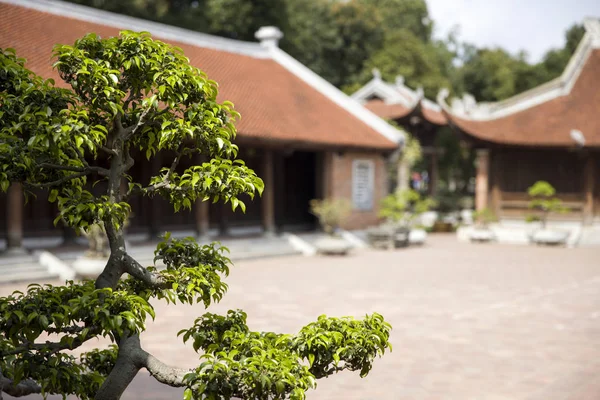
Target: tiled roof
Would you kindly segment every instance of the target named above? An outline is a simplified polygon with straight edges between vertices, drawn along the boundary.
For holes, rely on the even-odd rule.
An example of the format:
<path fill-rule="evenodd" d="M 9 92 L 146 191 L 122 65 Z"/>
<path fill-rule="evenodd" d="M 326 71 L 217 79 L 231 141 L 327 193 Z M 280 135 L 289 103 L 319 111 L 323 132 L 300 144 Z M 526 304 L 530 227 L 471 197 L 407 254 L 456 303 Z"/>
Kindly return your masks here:
<path fill-rule="evenodd" d="M 397 145 L 362 120 L 336 103 L 268 56 L 257 57 L 228 51 L 223 51 L 162 38 L 158 34 L 154 37 L 181 47 L 191 63 L 206 72 L 209 77 L 219 83 L 220 89 L 219 100 L 231 100 L 242 117 L 237 125 L 240 138 L 326 146 L 354 147 L 387 150 L 394 149 Z M 16 49 L 18 55 L 27 59 L 27 67 L 43 77 L 55 79 L 57 83 L 61 82 L 56 73 L 51 67 L 51 55 L 54 44 L 70 44 L 87 33 L 94 32 L 104 37 L 116 36 L 120 29 L 131 29 L 127 26 L 116 27 L 6 3 L 0 2 L 0 48 L 12 47 Z"/>
<path fill-rule="evenodd" d="M 449 117 L 454 125 L 466 133 L 484 141 L 514 145 L 547 146 L 575 146 L 574 142 L 569 133 L 574 129 L 581 131 L 585 138 L 585 146 L 600 147 L 600 49 L 594 49 L 590 53 L 580 73 L 571 90 L 568 94 L 556 97 L 537 105 L 499 118 L 483 120 L 468 119 L 448 112 Z"/>
<path fill-rule="evenodd" d="M 384 119 L 398 119 L 406 116 L 412 112 L 412 108 L 405 107 L 404 105 L 398 103 L 390 104 L 386 103 L 380 99 L 375 99 L 367 101 L 364 105 L 366 108 L 375 114 Z"/>
<path fill-rule="evenodd" d="M 375 114 L 384 119 L 392 119 L 392 120 L 404 118 L 414 112 L 421 115 L 426 120 L 435 125 L 447 125 L 448 121 L 446 117 L 442 111 L 438 111 L 423 104 L 422 99 L 415 107 L 411 108 L 405 106 L 399 103 L 387 103 L 380 99 L 374 99 L 366 102 L 364 106 Z"/>

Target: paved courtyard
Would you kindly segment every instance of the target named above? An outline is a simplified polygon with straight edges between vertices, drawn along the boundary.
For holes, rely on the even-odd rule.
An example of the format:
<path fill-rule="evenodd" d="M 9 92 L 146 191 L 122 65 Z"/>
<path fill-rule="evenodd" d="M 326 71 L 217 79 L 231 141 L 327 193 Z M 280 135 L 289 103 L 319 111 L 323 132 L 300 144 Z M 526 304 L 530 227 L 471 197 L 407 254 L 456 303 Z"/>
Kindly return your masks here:
<path fill-rule="evenodd" d="M 472 245 L 457 242 L 454 236 L 431 236 L 427 247 L 392 251 L 361 251 L 347 258 L 289 257 L 239 262 L 228 280 L 230 288 L 222 303 L 210 309 L 213 313 L 241 307 L 248 313 L 250 328 L 291 333 L 323 313 L 333 316 L 350 315 L 358 316 L 375 311 L 382 313 L 393 326 L 392 338 L 393 352 L 376 361 L 373 371 L 366 379 L 360 379 L 357 373 L 344 373 L 319 381 L 317 390 L 309 393 L 308 400 L 424 400 L 428 399 L 485 400 L 600 400 L 600 251 L 596 249 L 563 249 L 500 245 Z M 183 367 L 195 366 L 195 353 L 175 338 L 177 331 L 188 326 L 204 310 L 199 306 L 166 306 L 157 302 L 157 318 L 142 337 L 144 347 L 166 362 Z M 144 373 L 138 376 L 124 397 L 128 399 L 180 399 L 182 390 L 162 387 Z M 1 287 L 0 293 L 5 294 L 16 287 Z"/>

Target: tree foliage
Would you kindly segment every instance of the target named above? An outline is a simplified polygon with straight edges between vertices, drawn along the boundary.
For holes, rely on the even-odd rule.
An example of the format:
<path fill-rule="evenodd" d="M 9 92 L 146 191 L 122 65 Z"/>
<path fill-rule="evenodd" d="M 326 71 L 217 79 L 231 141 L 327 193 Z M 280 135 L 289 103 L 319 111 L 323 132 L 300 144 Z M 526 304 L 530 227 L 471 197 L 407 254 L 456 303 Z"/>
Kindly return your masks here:
<path fill-rule="evenodd" d="M 385 80 L 393 81 L 397 75 L 402 75 L 411 88 L 423 87 L 426 96 L 434 99 L 440 89 L 445 87 L 458 94 L 469 92 L 479 101 L 494 101 L 501 100 L 537 86 L 560 75 L 569 61 L 584 33 L 583 25 L 574 25 L 565 33 L 565 47 L 550 50 L 539 63 L 529 63 L 525 52 L 513 55 L 500 48 L 478 48 L 468 43 L 462 43 L 456 33 L 452 33 L 444 40 L 434 40 L 431 35 L 436 22 L 430 18 L 426 0 L 141 0 L 68 0 L 73 2 L 221 36 L 254 42 L 254 34 L 262 25 L 277 25 L 285 34 L 280 46 L 315 72 L 346 92 L 351 94 L 371 79 L 371 69 L 379 68 Z"/>
<path fill-rule="evenodd" d="M 381 202 L 379 216 L 385 218 L 389 221 L 402 226 L 410 226 L 420 215 L 429 210 L 436 205 L 435 201 L 428 197 L 422 197 L 420 193 L 411 189 L 402 191 L 398 191 L 383 198 Z"/>
<path fill-rule="evenodd" d="M 319 223 L 325 232 L 333 236 L 340 227 L 344 220 L 350 213 L 352 209 L 352 205 L 349 200 L 341 198 L 329 198 L 325 199 L 314 199 L 310 201 L 310 212 L 318 218 Z"/>
<path fill-rule="evenodd" d="M 568 209 L 559 198 L 555 197 L 556 191 L 552 185 L 546 181 L 538 181 L 528 188 L 528 194 L 531 199 L 529 203 L 529 208 L 539 212 L 535 215 L 529 216 L 527 220 L 531 222 L 536 221 L 541 221 L 543 229 L 547 224 L 547 220 L 550 213 L 563 213 L 568 211 Z"/>
<path fill-rule="evenodd" d="M 55 68 L 69 89 L 57 88 L 52 80 L 44 80 L 23 67 L 25 62 L 9 49 L 0 49 L 0 188 L 5 192 L 11 184 L 20 183 L 28 193 L 35 189 L 47 189 L 48 200 L 57 203 L 59 212 L 56 220 L 81 230 L 101 222 L 106 229 L 110 250 L 109 262 L 95 281 L 69 282 L 63 286 L 30 286 L 26 292 L 0 298 L 0 392 L 18 396 L 34 393 L 75 394 L 81 398 L 118 399 L 140 369 L 145 368 L 161 383 L 186 388 L 185 398 L 229 398 L 234 395 L 245 399 L 302 398 L 318 379 L 344 369 L 359 370 L 364 377 L 370 369 L 374 358 L 388 350 L 390 326 L 376 313 L 362 320 L 322 318 L 293 335 L 251 332 L 245 323 L 245 314 L 238 310 L 223 317 L 204 313 L 191 328 L 181 332 L 185 341 L 192 340 L 194 348 L 203 352 L 197 368 L 188 371 L 168 366 L 141 348 L 139 338 L 148 317 L 155 318 L 150 299 L 207 306 L 219 301 L 228 289 L 224 279 L 232 266 L 225 249 L 217 244 L 200 245 L 193 239 L 171 239 L 168 233 L 155 251 L 155 259 L 167 267 L 142 266 L 128 253 L 123 229 L 132 196 L 161 196 L 170 202 L 176 211 L 202 201 L 223 201 L 235 208 L 246 209 L 240 195 L 252 196 L 263 191 L 263 181 L 237 157 L 235 121 L 239 116 L 230 102 L 217 102 L 218 85 L 188 61 L 180 49 L 150 38 L 149 34 L 124 31 L 118 37 L 102 38 L 90 33 L 71 45 L 57 45 L 54 50 Z M 133 154 L 137 151 L 149 160 L 165 150 L 174 154 L 173 162 L 147 181 L 137 181 L 128 173 L 136 161 Z M 99 336 L 108 337 L 115 346 L 85 352 L 78 360 L 68 352 Z M 203 155 L 207 161 L 182 170 L 179 165 L 182 158 Z M 91 191 L 93 185 L 104 182 L 105 191 Z M 49 341 L 41 340 L 47 333 L 52 335 Z"/>

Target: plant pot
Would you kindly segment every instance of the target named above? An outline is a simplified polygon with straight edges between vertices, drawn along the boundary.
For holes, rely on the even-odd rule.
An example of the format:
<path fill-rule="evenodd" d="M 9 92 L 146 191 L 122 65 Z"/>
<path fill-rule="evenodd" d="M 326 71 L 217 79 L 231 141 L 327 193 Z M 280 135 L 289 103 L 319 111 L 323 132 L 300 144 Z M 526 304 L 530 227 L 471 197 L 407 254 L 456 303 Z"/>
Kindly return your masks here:
<path fill-rule="evenodd" d="M 408 239 L 410 244 L 419 245 L 423 245 L 427 237 L 427 232 L 423 229 L 418 228 L 420 229 L 412 229 L 410 230 Z"/>
<path fill-rule="evenodd" d="M 440 221 L 436 221 L 433 226 L 432 231 L 433 232 L 438 232 L 442 233 L 453 232 L 454 230 L 454 226 L 452 223 L 448 222 Z"/>
<path fill-rule="evenodd" d="M 108 258 L 99 258 L 79 257 L 73 262 L 72 267 L 75 271 L 78 277 L 85 279 L 89 279 L 96 278 L 104 269 L 108 261 Z"/>
<path fill-rule="evenodd" d="M 569 236 L 569 232 L 560 230 L 549 229 L 545 229 L 540 229 L 536 230 L 531 234 L 530 239 L 532 243 L 540 245 L 565 245 Z"/>
<path fill-rule="evenodd" d="M 327 236 L 321 238 L 316 241 L 315 245 L 318 253 L 326 255 L 345 255 L 349 253 L 353 246 L 348 242 L 344 239 L 340 237 L 331 236 Z"/>
<path fill-rule="evenodd" d="M 474 228 L 469 234 L 469 239 L 471 242 L 486 243 L 495 240 L 495 234 L 491 229 L 487 228 Z"/>

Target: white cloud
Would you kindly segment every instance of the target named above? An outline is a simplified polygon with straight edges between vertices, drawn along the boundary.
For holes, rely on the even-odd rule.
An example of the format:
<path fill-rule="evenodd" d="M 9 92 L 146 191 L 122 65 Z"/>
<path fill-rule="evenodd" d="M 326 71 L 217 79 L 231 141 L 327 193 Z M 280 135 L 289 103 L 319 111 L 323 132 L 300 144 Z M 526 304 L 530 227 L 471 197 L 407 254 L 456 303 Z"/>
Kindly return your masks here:
<path fill-rule="evenodd" d="M 460 28 L 460 39 L 474 44 L 480 47 L 489 47 L 500 46 L 515 54 L 522 49 L 528 52 L 531 62 L 539 61 L 545 52 L 552 48 L 564 46 L 564 33 L 573 23 L 581 23 L 586 16 L 600 17 L 600 1 L 596 0 L 427 0 L 429 10 L 436 27 L 434 35 L 439 38 L 444 37 L 457 24 Z"/>

